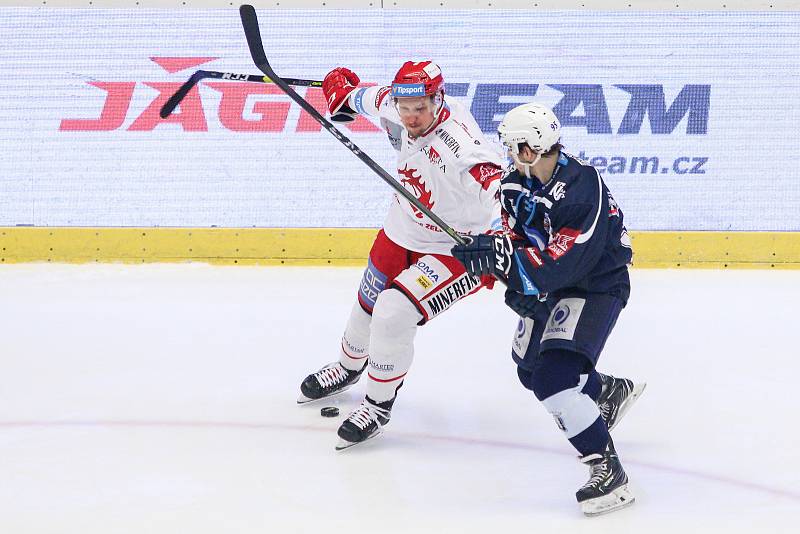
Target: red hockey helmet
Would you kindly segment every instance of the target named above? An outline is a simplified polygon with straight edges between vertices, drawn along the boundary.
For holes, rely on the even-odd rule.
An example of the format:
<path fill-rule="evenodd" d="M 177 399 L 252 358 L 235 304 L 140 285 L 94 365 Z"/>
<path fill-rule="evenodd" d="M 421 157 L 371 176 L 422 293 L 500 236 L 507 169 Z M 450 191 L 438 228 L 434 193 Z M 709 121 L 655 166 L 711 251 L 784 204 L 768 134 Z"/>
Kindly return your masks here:
<path fill-rule="evenodd" d="M 424 61 L 418 62 L 406 61 L 397 72 L 392 83 L 391 90 L 391 96 L 396 98 L 405 97 L 432 96 L 444 91 L 444 82 L 441 70 L 438 65 L 430 61 Z"/>

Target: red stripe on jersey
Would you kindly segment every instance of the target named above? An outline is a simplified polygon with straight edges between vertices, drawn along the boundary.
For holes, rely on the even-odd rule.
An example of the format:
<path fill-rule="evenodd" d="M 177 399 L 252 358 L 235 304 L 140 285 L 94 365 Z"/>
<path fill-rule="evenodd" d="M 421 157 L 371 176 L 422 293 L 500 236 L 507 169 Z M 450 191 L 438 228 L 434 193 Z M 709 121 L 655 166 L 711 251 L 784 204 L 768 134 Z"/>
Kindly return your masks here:
<path fill-rule="evenodd" d="M 397 377 L 385 380 L 376 378 L 370 373 L 368 373 L 368 377 L 373 380 L 378 381 L 376 382 L 386 383 L 398 380 L 404 377 L 408 373 L 403 373 L 403 374 Z"/>
<path fill-rule="evenodd" d="M 485 191 L 496 180 L 502 177 L 502 169 L 498 166 L 492 163 L 484 162 L 485 163 L 480 163 L 472 167 L 469 172 L 473 177 L 481 186 Z"/>
<path fill-rule="evenodd" d="M 547 248 L 546 249 L 547 252 L 553 260 L 557 260 L 567 253 L 572 247 L 576 239 L 580 234 L 580 230 L 567 228 L 563 228 L 553 235 Z"/>
<path fill-rule="evenodd" d="M 382 102 L 387 95 L 391 93 L 389 87 L 382 87 L 378 92 L 376 96 L 375 104 L 376 108 L 380 108 Z"/>

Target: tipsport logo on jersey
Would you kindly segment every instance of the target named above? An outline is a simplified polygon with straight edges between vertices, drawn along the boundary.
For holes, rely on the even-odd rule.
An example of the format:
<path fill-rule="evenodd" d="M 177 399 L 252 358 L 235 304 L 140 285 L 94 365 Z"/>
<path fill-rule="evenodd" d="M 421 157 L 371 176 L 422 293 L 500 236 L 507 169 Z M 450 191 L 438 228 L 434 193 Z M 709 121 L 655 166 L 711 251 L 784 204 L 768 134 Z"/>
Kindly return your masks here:
<path fill-rule="evenodd" d="M 199 85 L 210 88 L 220 93 L 217 110 L 204 100 L 200 91 L 193 89 L 169 118 L 161 119 L 157 113 L 166 101 L 201 64 L 206 67 L 217 58 L 203 57 L 150 57 L 151 61 L 163 70 L 154 72 L 154 77 L 164 72 L 181 76 L 175 81 L 87 81 L 87 95 L 100 90 L 106 94 L 94 117 L 66 117 L 61 120 L 59 131 L 111 131 L 115 130 L 148 131 L 167 125 L 176 125 L 185 131 L 196 132 L 209 131 L 208 116 L 215 112 L 222 128 L 237 132 L 288 132 L 311 133 L 321 132 L 321 126 L 302 110 L 296 119 L 290 120 L 289 111 L 294 104 L 276 85 L 233 81 L 202 81 Z M 561 94 L 553 109 L 564 129 L 578 128 L 590 135 L 639 134 L 647 121 L 651 134 L 668 134 L 704 135 L 708 132 L 711 86 L 706 84 L 685 84 L 671 101 L 666 97 L 664 86 L 657 84 L 618 84 L 609 86 L 597 84 L 518 84 L 496 83 L 448 83 L 445 93 L 465 100 L 470 93 L 472 101 L 466 102 L 483 133 L 494 134 L 504 113 L 522 102 L 536 99 L 541 87 Z M 157 92 L 143 111 L 132 115 L 131 104 L 135 91 L 155 88 Z M 297 88 L 299 92 L 321 113 L 328 113 L 322 90 L 316 88 Z M 617 101 L 624 95 L 628 100 L 623 116 L 616 124 L 612 122 L 608 101 L 611 93 Z M 377 133 L 382 130 L 366 118 L 361 118 L 343 126 L 354 132 Z M 682 132 L 678 127 L 683 121 L 686 127 Z"/>

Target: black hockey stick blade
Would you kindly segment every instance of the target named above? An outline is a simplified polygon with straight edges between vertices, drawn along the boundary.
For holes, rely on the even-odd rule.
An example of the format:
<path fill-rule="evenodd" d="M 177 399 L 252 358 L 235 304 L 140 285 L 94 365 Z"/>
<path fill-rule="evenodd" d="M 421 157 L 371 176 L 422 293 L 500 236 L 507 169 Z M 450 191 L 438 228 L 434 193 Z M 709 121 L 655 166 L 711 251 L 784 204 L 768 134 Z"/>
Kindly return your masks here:
<path fill-rule="evenodd" d="M 252 5 L 244 4 L 239 7 L 240 15 L 251 56 L 254 62 L 260 69 L 264 66 L 267 70 L 272 71 L 267 60 L 262 41 L 257 17 L 255 9 Z"/>
<path fill-rule="evenodd" d="M 376 162 L 366 154 L 330 122 L 321 115 L 315 108 L 299 95 L 282 79 L 275 73 L 269 64 L 264 50 L 255 8 L 251 5 L 240 5 L 240 16 L 252 58 L 259 69 L 278 86 L 304 110 L 372 170 L 393 189 L 432 221 L 458 244 L 465 244 L 466 240 L 422 203 L 391 176 Z"/>
<path fill-rule="evenodd" d="M 175 109 L 197 83 L 204 79 L 208 78 L 235 81 L 242 81 L 258 83 L 274 83 L 269 77 L 261 75 L 254 75 L 214 71 L 198 70 L 172 95 L 162 107 L 159 114 L 162 119 L 167 118 Z M 317 80 L 293 79 L 284 79 L 284 81 L 290 85 L 297 86 L 321 87 L 322 82 Z"/>

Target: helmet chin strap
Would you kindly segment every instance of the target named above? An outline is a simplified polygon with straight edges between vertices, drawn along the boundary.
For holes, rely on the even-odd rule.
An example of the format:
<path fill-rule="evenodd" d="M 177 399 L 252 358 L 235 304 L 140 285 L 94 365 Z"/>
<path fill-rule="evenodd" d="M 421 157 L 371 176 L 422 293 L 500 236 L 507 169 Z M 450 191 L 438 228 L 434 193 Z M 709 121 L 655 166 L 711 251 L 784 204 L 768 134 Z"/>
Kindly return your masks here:
<path fill-rule="evenodd" d="M 440 116 L 444 109 L 444 98 L 442 93 L 438 93 L 434 99 L 434 103 L 437 107 L 433 113 L 433 119 L 430 124 L 426 128 L 426 130 L 438 120 Z"/>
<path fill-rule="evenodd" d="M 523 167 L 525 175 L 528 179 L 533 179 L 533 176 L 531 176 L 531 170 L 542 157 L 541 153 L 536 153 L 536 157 L 534 161 L 530 163 L 526 163 L 521 161 L 518 154 L 513 154 L 513 158 L 515 163 Z"/>

